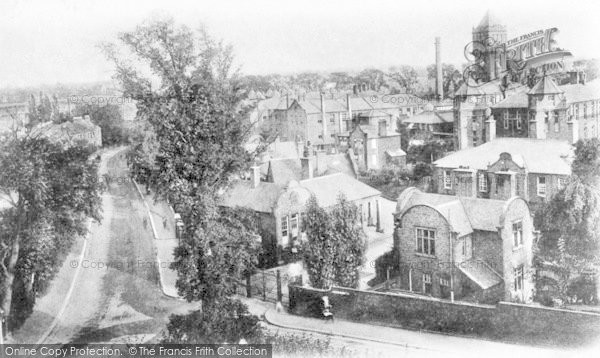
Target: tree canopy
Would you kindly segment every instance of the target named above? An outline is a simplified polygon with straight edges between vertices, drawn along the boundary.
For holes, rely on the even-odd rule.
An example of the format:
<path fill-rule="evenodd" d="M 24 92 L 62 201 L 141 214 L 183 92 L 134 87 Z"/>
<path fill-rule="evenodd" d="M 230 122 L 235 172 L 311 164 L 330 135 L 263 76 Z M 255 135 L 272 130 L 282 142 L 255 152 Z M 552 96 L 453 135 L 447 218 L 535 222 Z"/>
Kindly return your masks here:
<path fill-rule="evenodd" d="M 100 219 L 100 197 L 101 185 L 97 175 L 98 160 L 90 159 L 91 152 L 87 149 L 76 147 L 65 148 L 44 138 L 23 137 L 10 139 L 1 143 L 0 158 L 0 192 L 10 207 L 0 212 L 0 296 L 3 311 L 10 312 L 9 325 L 14 328 L 30 313 L 34 303 L 35 292 L 43 290 L 56 271 L 63 257 L 75 239 L 85 234 L 87 230 L 85 223 L 87 218 Z"/>
<path fill-rule="evenodd" d="M 312 196 L 307 201 L 305 227 L 307 239 L 302 249 L 304 260 L 312 287 L 327 288 L 333 284 L 354 288 L 358 286 L 359 276 L 358 271 L 364 260 L 365 244 L 365 235 L 360 223 L 360 215 L 358 207 L 353 203 L 348 201 L 344 196 L 340 194 L 335 205 L 327 210 L 319 206 L 316 197 Z"/>

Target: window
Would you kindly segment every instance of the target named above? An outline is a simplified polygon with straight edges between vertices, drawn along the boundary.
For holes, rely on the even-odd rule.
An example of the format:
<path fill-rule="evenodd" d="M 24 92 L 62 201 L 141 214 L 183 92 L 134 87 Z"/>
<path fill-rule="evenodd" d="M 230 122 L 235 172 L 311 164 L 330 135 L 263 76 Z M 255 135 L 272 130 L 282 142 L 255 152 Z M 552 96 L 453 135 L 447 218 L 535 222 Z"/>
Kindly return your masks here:
<path fill-rule="evenodd" d="M 488 190 L 487 178 L 485 174 L 484 173 L 480 173 L 479 176 L 479 191 L 482 192 L 487 192 Z"/>
<path fill-rule="evenodd" d="M 522 245 L 523 245 L 523 228 L 522 221 L 517 221 L 512 224 L 513 237 L 514 247 L 518 247 Z"/>
<path fill-rule="evenodd" d="M 374 153 L 371 157 L 371 163 L 375 168 L 377 165 L 377 155 L 375 154 Z"/>
<path fill-rule="evenodd" d="M 320 139 L 323 139 L 323 135 L 318 135 L 319 140 Z"/>
<path fill-rule="evenodd" d="M 432 285 L 431 274 L 423 274 L 423 292 L 427 294 L 431 294 Z"/>
<path fill-rule="evenodd" d="M 297 237 L 298 235 L 298 215 L 297 213 L 291 215 L 290 224 L 292 237 Z"/>
<path fill-rule="evenodd" d="M 331 138 L 335 138 L 335 133 L 334 133 L 330 135 Z"/>
<path fill-rule="evenodd" d="M 466 255 L 466 240 L 464 238 L 461 240 L 462 256 L 465 257 Z"/>
<path fill-rule="evenodd" d="M 504 125 L 504 129 L 508 129 L 509 127 L 509 123 L 508 114 L 509 116 L 508 110 L 505 110 L 503 113 Z"/>
<path fill-rule="evenodd" d="M 559 188 L 564 188 L 566 185 L 566 178 L 558 178 L 558 184 Z"/>
<path fill-rule="evenodd" d="M 558 113 L 559 112 L 555 111 L 553 113 L 554 126 L 554 130 L 555 132 L 559 132 L 559 118 Z"/>
<path fill-rule="evenodd" d="M 450 280 L 448 278 L 440 277 L 440 286 L 442 286 L 449 287 L 450 285 Z"/>
<path fill-rule="evenodd" d="M 373 149 L 377 149 L 377 142 L 376 140 L 372 140 L 371 143 L 371 148 Z"/>
<path fill-rule="evenodd" d="M 330 124 L 335 124 L 335 113 L 332 113 L 330 116 Z"/>
<path fill-rule="evenodd" d="M 543 197 L 547 196 L 546 195 L 546 178 L 544 177 L 538 177 L 537 180 L 537 195 Z"/>
<path fill-rule="evenodd" d="M 435 254 L 435 231 L 427 229 L 420 228 L 416 228 L 416 248 L 418 253 L 434 256 Z"/>
<path fill-rule="evenodd" d="M 446 189 L 450 189 L 452 188 L 451 177 L 451 171 L 449 170 L 445 170 L 444 172 L 443 170 L 443 174 L 444 188 Z"/>
<path fill-rule="evenodd" d="M 519 291 L 523 289 L 523 280 L 524 276 L 523 271 L 523 266 L 520 266 L 514 269 L 514 289 L 515 291 Z"/>
<path fill-rule="evenodd" d="M 340 113 L 340 120 L 342 121 L 346 121 L 348 118 L 348 113 L 344 112 Z"/>
<path fill-rule="evenodd" d="M 288 217 L 287 215 L 281 218 L 281 233 L 282 237 L 287 237 L 288 235 Z"/>
<path fill-rule="evenodd" d="M 522 127 L 522 125 L 521 112 L 517 110 L 516 115 L 516 125 L 517 129 L 521 129 Z"/>

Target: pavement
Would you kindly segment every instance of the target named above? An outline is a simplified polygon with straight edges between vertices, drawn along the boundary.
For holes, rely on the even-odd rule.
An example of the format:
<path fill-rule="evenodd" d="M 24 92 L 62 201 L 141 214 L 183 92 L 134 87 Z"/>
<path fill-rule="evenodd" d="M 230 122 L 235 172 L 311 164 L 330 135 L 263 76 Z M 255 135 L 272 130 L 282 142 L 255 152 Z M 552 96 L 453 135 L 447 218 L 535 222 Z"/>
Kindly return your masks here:
<path fill-rule="evenodd" d="M 171 207 L 165 201 L 155 201 L 153 192 L 146 194 L 145 188 L 134 181 L 134 185 L 138 193 L 142 199 L 146 208 L 148 221 L 144 221 L 144 226 L 146 224 L 152 228 L 153 235 L 161 288 L 164 294 L 169 297 L 178 298 L 180 297 L 176 288 L 177 272 L 169 267 L 174 260 L 173 252 L 178 245 L 178 241 L 176 238 L 174 213 Z"/>
<path fill-rule="evenodd" d="M 281 328 L 321 334 L 333 337 L 338 337 L 371 342 L 377 344 L 390 345 L 403 352 L 410 351 L 416 352 L 417 356 L 438 356 L 451 357 L 458 356 L 463 357 L 472 355 L 480 357 L 490 353 L 494 356 L 501 352 L 505 355 L 510 354 L 532 357 L 565 357 L 585 351 L 565 350 L 551 348 L 526 346 L 493 341 L 476 338 L 463 337 L 427 332 L 408 330 L 399 328 L 360 323 L 339 319 L 331 321 L 294 315 L 284 311 L 278 312 L 272 303 L 270 309 L 263 304 L 251 304 L 253 313 L 261 313 L 267 323 Z"/>
<path fill-rule="evenodd" d="M 183 314 L 200 307 L 198 302 L 189 303 L 166 296 L 159 283 L 159 274 L 156 263 L 157 253 L 153 231 L 149 224 L 148 210 L 131 181 L 124 156 L 119 149 L 109 149 L 103 157 L 100 173 L 106 171 L 114 179 L 107 186 L 107 191 L 102 194 L 102 222 L 92 222 L 87 239 L 76 243 L 44 294 L 38 297 L 32 313 L 20 329 L 13 332 L 11 343 L 141 343 L 160 336 L 172 314 Z M 155 225 L 156 232 L 161 233 L 162 221 L 155 220 L 159 225 Z"/>

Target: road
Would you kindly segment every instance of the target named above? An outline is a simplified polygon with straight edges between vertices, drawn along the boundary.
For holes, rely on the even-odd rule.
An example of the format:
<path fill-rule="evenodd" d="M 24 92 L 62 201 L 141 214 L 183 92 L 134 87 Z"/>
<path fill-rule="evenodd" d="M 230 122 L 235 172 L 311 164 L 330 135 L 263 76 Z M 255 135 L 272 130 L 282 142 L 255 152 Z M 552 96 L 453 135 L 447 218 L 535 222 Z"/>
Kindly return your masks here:
<path fill-rule="evenodd" d="M 46 331 L 42 336 L 47 335 L 43 343 L 90 343 L 121 342 L 134 343 L 143 342 L 157 335 L 167 325 L 169 314 L 185 312 L 198 305 L 167 297 L 163 295 L 158 283 L 158 274 L 153 251 L 153 239 L 149 227 L 144 228 L 143 219 L 146 212 L 138 194 L 130 181 L 122 148 L 103 155 L 100 172 L 111 176 L 107 190 L 102 197 L 102 210 L 103 218 L 101 223 L 92 223 L 83 259 L 71 255 L 55 279 L 59 287 L 54 290 L 64 290 L 66 285 L 61 283 L 61 275 L 65 276 L 64 281 L 74 282 L 72 293 L 61 313 L 54 316 L 55 326 L 50 332 Z M 39 301 L 41 306 L 60 305 L 64 302 L 52 302 L 53 297 L 59 297 L 51 292 Z M 31 326 L 31 322 L 26 322 L 25 326 Z M 18 331 L 15 340 L 19 337 Z"/>

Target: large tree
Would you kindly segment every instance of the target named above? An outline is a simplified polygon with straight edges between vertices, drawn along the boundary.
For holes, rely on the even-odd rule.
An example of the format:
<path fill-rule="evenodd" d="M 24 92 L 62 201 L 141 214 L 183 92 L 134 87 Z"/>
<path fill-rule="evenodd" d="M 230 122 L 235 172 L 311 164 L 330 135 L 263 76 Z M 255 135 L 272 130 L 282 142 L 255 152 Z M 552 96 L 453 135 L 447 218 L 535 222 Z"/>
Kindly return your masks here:
<path fill-rule="evenodd" d="M 536 212 L 536 227 L 540 232 L 540 238 L 538 243 L 537 262 L 544 267 L 553 269 L 559 278 L 558 291 L 564 296 L 569 295 L 569 286 L 582 272 L 598 267 L 600 260 L 597 253 L 600 248 L 600 140 L 595 138 L 587 140 L 581 140 L 575 144 L 575 157 L 572 164 L 572 175 L 567 181 L 566 186 L 560 190 Z"/>
<path fill-rule="evenodd" d="M 353 203 L 348 201 L 343 195 L 339 195 L 336 204 L 327 210 L 319 206 L 317 199 L 312 195 L 306 205 L 306 219 L 304 224 L 307 237 L 307 241 L 303 246 L 303 257 L 312 287 L 327 288 L 334 284 L 346 287 L 357 287 L 359 280 L 359 269 L 363 262 L 365 247 L 365 235 L 360 223 L 360 213 L 357 206 Z"/>
<path fill-rule="evenodd" d="M 9 314 L 9 326 L 13 328 L 21 322 L 33 306 L 36 291 L 44 288 L 60 264 L 60 260 L 76 238 L 86 233 L 85 218 L 100 220 L 100 183 L 97 176 L 97 160 L 89 159 L 91 152 L 86 149 L 75 147 L 66 149 L 45 139 L 25 137 L 19 138 L 14 137 L 1 142 L 0 155 L 0 190 L 4 201 L 8 203 L 9 207 L 0 212 L 0 295 L 2 309 Z"/>
<path fill-rule="evenodd" d="M 193 31 L 186 27 L 176 25 L 172 19 L 148 21 L 134 30 L 119 35 L 120 45 L 106 45 L 106 52 L 116 65 L 117 77 L 123 84 L 126 94 L 137 100 L 138 117 L 148 122 L 157 144 L 156 155 L 141 156 L 145 161 L 154 157 L 154 174 L 152 179 L 158 198 L 169 199 L 181 215 L 185 225 L 181 245 L 176 249 L 174 267 L 179 273 L 178 286 L 180 293 L 189 300 L 216 300 L 231 293 L 234 280 L 242 278 L 243 273 L 253 269 L 258 245 L 254 231 L 241 228 L 240 220 L 224 218 L 218 210 L 219 192 L 226 188 L 231 178 L 248 168 L 256 154 L 247 152 L 244 147 L 253 126 L 247 120 L 246 111 L 241 104 L 246 92 L 239 87 L 239 77 L 233 66 L 232 48 L 210 38 L 204 30 Z M 139 65 L 145 65 L 153 76 L 145 76 L 140 69 Z M 119 53 L 119 49 L 127 52 L 129 57 Z M 124 59 L 131 58 L 133 63 Z"/>

